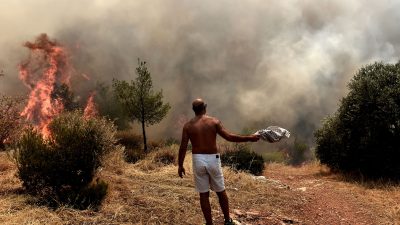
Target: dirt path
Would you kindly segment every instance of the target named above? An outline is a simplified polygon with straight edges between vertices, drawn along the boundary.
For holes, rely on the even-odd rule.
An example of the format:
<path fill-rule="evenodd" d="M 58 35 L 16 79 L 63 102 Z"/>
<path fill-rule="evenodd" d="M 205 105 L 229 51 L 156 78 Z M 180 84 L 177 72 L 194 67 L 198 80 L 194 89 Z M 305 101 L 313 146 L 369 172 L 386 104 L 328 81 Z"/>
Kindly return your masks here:
<path fill-rule="evenodd" d="M 321 169 L 320 165 L 311 165 L 298 168 L 288 167 L 280 165 L 270 165 L 265 172 L 265 176 L 269 179 L 286 185 L 292 190 L 300 193 L 304 199 L 304 203 L 298 210 L 294 211 L 294 216 L 298 220 L 286 221 L 281 221 L 281 224 L 330 224 L 334 225 L 339 224 L 399 224 L 400 218 L 395 218 L 400 215 L 398 211 L 393 213 L 393 210 L 389 210 L 385 201 L 392 202 L 391 207 L 399 207 L 400 199 L 398 188 L 394 190 L 385 189 L 367 188 L 360 184 L 341 181 L 337 175 L 331 174 Z"/>

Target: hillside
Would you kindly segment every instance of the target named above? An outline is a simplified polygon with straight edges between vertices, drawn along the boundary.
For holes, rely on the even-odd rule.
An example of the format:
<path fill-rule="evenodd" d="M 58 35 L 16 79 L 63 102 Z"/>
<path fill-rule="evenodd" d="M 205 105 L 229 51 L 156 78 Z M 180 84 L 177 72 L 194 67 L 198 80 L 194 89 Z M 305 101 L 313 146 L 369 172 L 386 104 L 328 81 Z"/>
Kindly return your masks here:
<path fill-rule="evenodd" d="M 224 170 L 228 194 L 230 198 L 232 216 L 244 224 L 400 224 L 400 187 L 385 185 L 377 183 L 366 183 L 351 181 L 345 181 L 343 177 L 331 173 L 326 169 L 315 163 L 296 168 L 279 164 L 269 164 L 264 172 L 267 179 L 260 178 L 256 179 L 245 173 L 236 173 L 226 168 Z M 203 220 L 198 201 L 198 196 L 194 191 L 190 161 L 192 157 L 188 154 L 185 164 L 187 175 L 183 180 L 177 176 L 177 169 L 175 165 L 163 165 L 152 162 L 148 159 L 136 164 L 127 164 L 122 161 L 121 154 L 116 153 L 111 156 L 106 165 L 100 173 L 101 177 L 109 183 L 110 187 L 109 194 L 99 211 L 89 210 L 80 211 L 65 207 L 54 209 L 39 205 L 24 193 L 19 180 L 15 176 L 16 168 L 3 151 L 0 155 L 0 224 L 201 224 Z M 211 203 L 213 207 L 213 215 L 217 225 L 223 218 L 218 206 L 216 195 L 212 194 Z"/>

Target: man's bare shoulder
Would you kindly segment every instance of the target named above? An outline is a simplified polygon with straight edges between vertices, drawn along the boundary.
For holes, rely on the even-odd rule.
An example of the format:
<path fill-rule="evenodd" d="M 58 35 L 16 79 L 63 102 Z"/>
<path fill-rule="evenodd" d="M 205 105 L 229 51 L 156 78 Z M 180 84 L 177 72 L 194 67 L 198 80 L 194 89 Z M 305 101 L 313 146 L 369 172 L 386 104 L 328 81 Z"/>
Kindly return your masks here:
<path fill-rule="evenodd" d="M 220 122 L 217 118 L 210 116 L 206 115 L 200 118 L 196 117 L 195 117 L 191 119 L 184 124 L 184 129 L 188 129 L 194 125 L 200 122 L 201 123 L 213 124 L 215 125 L 220 124 Z"/>
<path fill-rule="evenodd" d="M 187 121 L 184 125 L 183 128 L 184 129 L 188 129 L 191 125 L 193 123 L 192 120 Z"/>
<path fill-rule="evenodd" d="M 207 121 L 212 123 L 215 124 L 215 125 L 220 123 L 220 120 L 214 117 L 210 116 L 206 116 Z"/>

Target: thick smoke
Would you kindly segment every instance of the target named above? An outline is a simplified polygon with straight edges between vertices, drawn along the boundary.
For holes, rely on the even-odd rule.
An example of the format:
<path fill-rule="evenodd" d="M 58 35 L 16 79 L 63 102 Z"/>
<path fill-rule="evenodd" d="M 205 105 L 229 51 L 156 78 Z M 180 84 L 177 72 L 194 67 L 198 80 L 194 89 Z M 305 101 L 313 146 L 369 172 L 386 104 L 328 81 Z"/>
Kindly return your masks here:
<path fill-rule="evenodd" d="M 113 78 L 132 80 L 138 57 L 147 61 L 157 90 L 162 88 L 165 98 L 173 107 L 169 115 L 159 126 L 154 126 L 150 135 L 179 136 L 176 127 L 177 121 L 192 115 L 190 102 L 197 97 L 203 97 L 208 104 L 208 113 L 221 119 L 226 127 L 238 133 L 245 128 L 259 129 L 269 125 L 277 125 L 287 128 L 296 136 L 311 141 L 313 130 L 319 126 L 321 119 L 335 111 L 341 97 L 346 95 L 346 84 L 361 66 L 375 61 L 396 62 L 400 51 L 400 1 L 355 1 L 301 0 L 281 1 L 246 0 L 193 1 L 188 0 L 84 1 L 17 0 L 2 2 L 0 13 L 0 25 L 2 33 L 0 40 L 0 69 L 4 70 L 5 76 L 0 78 L 0 92 L 19 93 L 28 91 L 18 79 L 17 65 L 28 54 L 22 46 L 24 42 L 33 40 L 42 32 L 70 47 L 72 60 L 77 73 L 90 75 L 91 81 L 75 83 L 76 92 L 89 93 L 97 81 L 110 83 Z"/>

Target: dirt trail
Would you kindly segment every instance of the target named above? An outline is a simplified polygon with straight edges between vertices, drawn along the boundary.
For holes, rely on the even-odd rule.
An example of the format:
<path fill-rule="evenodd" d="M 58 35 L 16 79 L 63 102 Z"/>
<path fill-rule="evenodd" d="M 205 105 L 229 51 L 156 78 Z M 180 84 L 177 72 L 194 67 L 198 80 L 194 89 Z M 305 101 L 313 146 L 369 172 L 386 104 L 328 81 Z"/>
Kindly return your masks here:
<path fill-rule="evenodd" d="M 293 191 L 301 193 L 304 203 L 299 209 L 293 211 L 293 215 L 288 215 L 297 219 L 293 220 L 288 219 L 275 224 L 330 224 L 334 225 L 341 224 L 399 224 L 400 220 L 400 212 L 388 209 L 386 201 L 391 202 L 390 207 L 398 209 L 400 201 L 399 188 L 395 187 L 391 190 L 383 188 L 384 189 L 369 188 L 357 183 L 345 182 L 340 179 L 338 175 L 331 174 L 326 171 L 322 170 L 320 165 L 309 165 L 304 167 L 296 168 L 271 164 L 267 169 L 264 175 L 272 181 L 285 185 Z M 273 220 L 264 220 L 267 225 Z"/>

